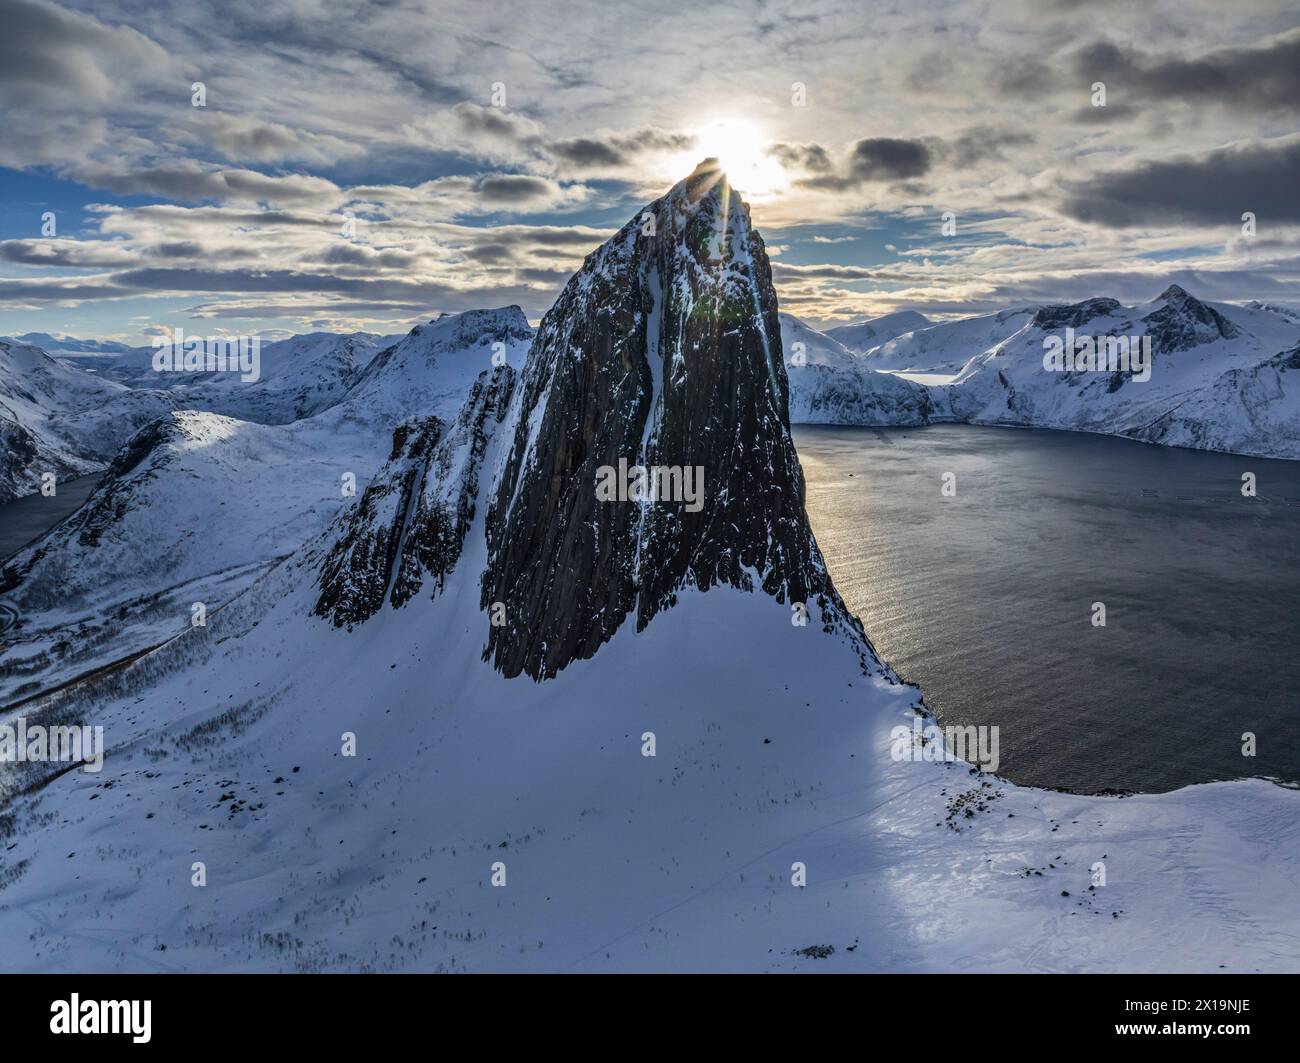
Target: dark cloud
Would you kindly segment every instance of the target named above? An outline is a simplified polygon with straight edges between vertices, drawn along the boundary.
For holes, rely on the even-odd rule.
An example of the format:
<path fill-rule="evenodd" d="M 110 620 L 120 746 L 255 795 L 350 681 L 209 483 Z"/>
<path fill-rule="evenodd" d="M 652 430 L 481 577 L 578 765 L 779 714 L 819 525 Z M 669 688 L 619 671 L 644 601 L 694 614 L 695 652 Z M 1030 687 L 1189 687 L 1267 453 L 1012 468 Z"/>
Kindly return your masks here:
<path fill-rule="evenodd" d="M 696 139 L 688 134 L 671 132 L 651 127 L 637 130 L 629 134 L 598 137 L 588 136 L 558 140 L 547 143 L 546 150 L 552 157 L 579 169 L 596 168 L 617 168 L 630 165 L 637 156 L 648 151 L 686 151 L 694 145 Z"/>
<path fill-rule="evenodd" d="M 1283 142 L 1266 142 L 1221 149 L 1200 157 L 1145 162 L 1129 169 L 1102 173 L 1068 185 L 1062 211 L 1081 221 L 1119 228 L 1166 226 L 1172 224 L 1239 226 L 1242 212 L 1254 212 L 1261 227 L 1273 222 L 1300 223 L 1300 199 L 1295 190 L 1300 187 L 1300 138 L 1289 138 Z"/>
<path fill-rule="evenodd" d="M 832 169 L 830 155 L 824 147 L 818 144 L 777 143 L 768 148 L 768 154 L 775 158 L 787 169 L 800 169 L 816 173 L 824 173 Z"/>
<path fill-rule="evenodd" d="M 328 180 L 307 175 L 271 176 L 249 170 L 210 170 L 192 161 L 181 161 L 126 171 L 90 169 L 77 175 L 84 183 L 122 195 L 158 195 L 185 201 L 222 200 L 232 199 L 272 203 L 336 201 L 339 197 L 339 188 Z"/>
<path fill-rule="evenodd" d="M 936 140 L 930 144 L 938 155 L 946 162 L 960 167 L 968 167 L 984 161 L 1004 159 L 1003 148 L 1022 147 L 1035 143 L 1035 135 L 1024 131 L 999 129 L 985 126 L 981 126 L 966 131 L 947 141 Z"/>
<path fill-rule="evenodd" d="M 450 109 L 462 133 L 471 136 L 482 136 L 495 137 L 516 142 L 536 141 L 535 126 L 527 119 L 499 107 L 486 107 L 468 103 L 461 103 Z"/>
<path fill-rule="evenodd" d="M 777 143 L 768 152 L 788 169 L 804 171 L 813 175 L 798 181 L 802 186 L 837 191 L 854 188 L 869 182 L 909 182 L 942 166 L 965 168 L 983 161 L 1003 159 L 1003 148 L 1033 144 L 1035 137 L 1027 132 L 979 126 L 947 139 L 933 136 L 914 139 L 870 138 L 857 141 L 842 170 L 838 172 L 827 150 L 820 144 Z M 904 183 L 900 188 L 923 192 L 921 185 Z"/>
<path fill-rule="evenodd" d="M 798 265 L 778 261 L 772 262 L 772 274 L 775 281 L 793 281 L 813 279 L 830 279 L 846 281 L 865 280 L 884 282 L 904 281 L 914 279 L 908 275 L 894 270 L 832 264 Z"/>
<path fill-rule="evenodd" d="M 475 184 L 475 190 L 486 203 L 506 206 L 551 198 L 557 190 L 556 185 L 551 181 L 538 177 L 506 174 L 489 176 L 478 179 Z"/>
<path fill-rule="evenodd" d="M 145 247 L 104 240 L 84 241 L 58 240 L 16 239 L 0 242 L 0 260 L 25 265 L 64 268 L 117 268 L 139 262 L 142 258 L 191 259 L 201 257 L 205 250 L 200 244 L 190 241 L 171 241 Z"/>
<path fill-rule="evenodd" d="M 253 160 L 263 162 L 297 159 L 324 163 L 360 154 L 360 148 L 338 137 L 318 134 L 274 122 L 193 108 L 190 138 L 232 160 Z"/>
<path fill-rule="evenodd" d="M 930 171 L 933 161 L 931 148 L 926 141 L 894 138 L 867 138 L 858 141 L 850 153 L 845 171 L 841 173 L 828 173 L 804 179 L 800 183 L 808 187 L 837 191 L 854 188 L 866 183 L 896 181 L 923 176 Z"/>
<path fill-rule="evenodd" d="M 931 167 L 931 151 L 923 141 L 892 138 L 870 138 L 857 141 L 850 158 L 849 167 L 850 177 L 860 181 L 898 180 L 923 176 Z"/>
<path fill-rule="evenodd" d="M 1126 121 L 1143 114 L 1138 108 L 1130 104 L 1124 103 L 1113 104 L 1109 103 L 1105 106 L 1094 106 L 1090 105 L 1079 108 L 1071 114 L 1071 120 L 1078 124 L 1085 125 L 1104 125 L 1109 123 Z"/>
<path fill-rule="evenodd" d="M 467 249 L 464 254 L 467 259 L 482 264 L 502 264 L 510 262 L 515 257 L 517 250 L 509 245 L 499 241 L 480 244 Z"/>
<path fill-rule="evenodd" d="M 549 146 L 551 153 L 562 160 L 580 167 L 613 166 L 621 166 L 627 161 L 624 153 L 609 142 L 583 137 L 555 142 Z"/>
<path fill-rule="evenodd" d="M 417 266 L 421 263 L 421 255 L 392 248 L 378 250 L 358 244 L 342 242 L 331 244 L 321 253 L 309 253 L 303 256 L 306 260 L 331 265 L 350 265 L 372 269 L 407 269 Z"/>
<path fill-rule="evenodd" d="M 1251 112 L 1262 110 L 1293 112 L 1300 109 L 1300 30 L 1292 30 L 1250 47 L 1221 48 L 1192 59 L 1175 55 L 1151 55 L 1101 39 L 1071 55 L 1071 65 L 1082 83 L 1103 82 L 1111 104 L 1121 103 L 1140 108 L 1163 103 L 1213 104 Z M 1026 85 L 1021 95 L 1033 95 L 1037 88 Z"/>

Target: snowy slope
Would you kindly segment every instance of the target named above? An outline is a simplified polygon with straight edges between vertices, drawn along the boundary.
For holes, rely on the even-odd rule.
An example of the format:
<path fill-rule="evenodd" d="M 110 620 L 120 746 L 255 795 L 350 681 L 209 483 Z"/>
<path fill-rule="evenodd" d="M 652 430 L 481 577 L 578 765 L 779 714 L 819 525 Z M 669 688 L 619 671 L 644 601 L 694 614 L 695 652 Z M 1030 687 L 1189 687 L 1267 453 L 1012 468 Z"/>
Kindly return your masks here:
<path fill-rule="evenodd" d="M 1043 307 L 1012 336 L 970 360 L 952 385 L 952 407 L 961 419 L 977 423 L 1008 423 L 1118 434 L 1183 445 L 1206 446 L 1268 456 L 1300 458 L 1300 437 L 1293 431 L 1299 399 L 1294 390 L 1295 374 L 1280 355 L 1300 341 L 1300 323 L 1269 310 L 1202 302 L 1175 285 L 1150 302 L 1132 308 L 1104 298 L 1067 306 Z M 1043 368 L 1044 341 L 1068 328 L 1083 335 L 1149 337 L 1153 353 L 1150 379 L 1144 382 L 1121 372 L 1051 372 Z M 1188 421 L 1179 420 L 1186 406 Z"/>
<path fill-rule="evenodd" d="M 455 417 L 479 373 L 494 366 L 493 357 L 516 368 L 521 366 L 534 333 L 518 305 L 490 310 L 475 310 L 457 314 L 445 314 L 413 330 L 374 359 L 348 393 L 348 401 L 355 407 L 366 406 L 379 417 L 394 421 L 415 412 L 447 418 Z"/>
<path fill-rule="evenodd" d="M 847 362 L 800 321 L 797 326 L 811 364 L 801 368 L 786 361 L 791 385 L 791 419 L 798 424 L 914 425 L 944 421 L 1019 425 L 1118 434 L 1157 443 L 1283 458 L 1300 458 L 1300 396 L 1296 389 L 1294 351 L 1300 339 L 1300 314 L 1258 302 L 1242 305 L 1203 302 L 1174 285 L 1150 302 L 1131 307 L 1101 297 L 1076 304 L 1020 309 L 936 325 L 901 335 Z M 1043 369 L 1044 340 L 1064 336 L 1068 326 L 1078 335 L 1150 337 L 1154 352 L 1151 380 L 1135 382 L 1128 374 L 1053 372 Z M 794 324 L 783 327 L 788 341 L 794 337 Z M 926 378 L 940 374 L 947 383 Z"/>
<path fill-rule="evenodd" d="M 956 373 L 971 358 L 1001 343 L 1021 329 L 1034 315 L 1036 308 L 1021 308 L 933 325 L 903 334 L 882 343 L 864 353 L 867 362 L 873 369 Z"/>
<path fill-rule="evenodd" d="M 41 490 L 43 473 L 53 473 L 58 481 L 99 470 L 135 429 L 165 413 L 172 406 L 167 397 L 153 393 L 135 393 L 122 386 L 60 362 L 36 347 L 0 340 L 0 488 L 0 502 Z"/>
<path fill-rule="evenodd" d="M 0 459 L 0 501 L 38 491 L 42 472 L 52 472 L 60 479 L 100 471 L 138 428 L 174 409 L 199 410 L 266 424 L 283 424 L 311 415 L 339 402 L 373 359 L 387 338 L 368 334 L 313 333 L 270 344 L 260 351 L 260 379 L 246 382 L 235 373 L 166 374 L 153 371 L 151 348 L 131 349 L 109 343 L 107 353 L 94 345 L 98 342 L 44 337 L 77 345 L 76 359 L 58 360 L 36 347 L 0 341 L 0 431 L 6 444 Z"/>
<path fill-rule="evenodd" d="M 826 330 L 826 334 L 853 352 L 862 354 L 898 336 L 930 327 L 933 323 L 921 313 L 909 309 Z"/>
<path fill-rule="evenodd" d="M 260 379 L 246 382 L 236 373 L 208 373 L 173 390 L 180 392 L 176 399 L 183 408 L 204 410 L 265 424 L 284 424 L 316 413 L 340 401 L 372 361 L 394 339 L 365 333 L 339 334 L 326 332 L 298 335 L 260 348 Z M 151 373 L 153 386 L 168 386 L 167 376 Z"/>
<path fill-rule="evenodd" d="M 800 363 L 826 366 L 838 369 L 855 369 L 861 365 L 861 359 L 856 353 L 828 334 L 817 331 L 800 319 L 791 314 L 782 312 L 779 316 L 783 348 L 787 366 Z M 797 355 L 803 356 L 795 361 Z"/>
<path fill-rule="evenodd" d="M 909 723 L 919 695 L 884 669 L 834 591 L 801 507 L 769 264 L 741 204 L 696 174 L 654 204 L 660 243 L 639 243 L 640 215 L 589 260 L 543 323 L 522 373 L 485 369 L 451 429 L 425 419 L 395 432 L 387 461 L 354 507 L 197 629 L 89 685 L 29 705 L 28 713 L 103 724 L 111 751 L 100 776 L 70 771 L 12 800 L 0 868 L 0 967 L 47 970 L 1024 970 L 1293 969 L 1300 960 L 1300 794 L 1254 781 L 1121 800 L 1018 789 L 955 764 L 893 760 L 890 729 Z M 627 445 L 661 460 L 704 462 L 709 500 L 694 522 L 675 506 L 591 505 L 590 452 Z M 10 794 L 42 773 L 9 768 L 0 781 Z M 1108 884 L 1091 890 L 1090 867 L 1101 861 Z M 757 521 L 731 507 L 740 486 Z"/>
<path fill-rule="evenodd" d="M 1300 459 L 1300 344 L 1262 362 L 1228 370 L 1195 389 L 1154 420 L 1125 430 L 1126 435 L 1149 442 L 1235 453 Z"/>
<path fill-rule="evenodd" d="M 789 413 L 792 423 L 882 426 L 923 424 L 946 417 L 945 394 L 906 379 L 872 370 L 865 360 L 828 335 L 816 331 L 792 314 L 779 314 L 785 367 L 790 387 Z"/>
<path fill-rule="evenodd" d="M 177 411 L 142 428 L 116 456 L 103 483 L 78 511 L 7 562 L 0 576 L 0 603 L 21 617 L 7 635 L 10 645 L 0 669 L 0 698 L 30 693 L 156 644 L 189 624 L 191 603 L 202 600 L 209 610 L 220 607 L 275 561 L 292 553 L 340 511 L 360 499 L 373 472 L 387 458 L 398 423 L 421 415 L 429 393 L 442 396 L 443 406 L 468 392 L 461 365 L 477 363 L 482 321 L 498 312 L 474 312 L 442 318 L 438 351 L 446 366 L 412 361 L 409 384 L 396 371 L 367 378 L 367 386 L 318 414 L 286 424 L 259 424 L 202 411 Z M 180 391 L 133 391 L 47 360 L 58 371 L 84 378 L 126 403 Z M 355 476 L 356 496 L 343 495 L 343 475 Z M 273 371 L 267 383 L 297 376 Z M 518 359 L 518 340 L 508 350 Z"/>

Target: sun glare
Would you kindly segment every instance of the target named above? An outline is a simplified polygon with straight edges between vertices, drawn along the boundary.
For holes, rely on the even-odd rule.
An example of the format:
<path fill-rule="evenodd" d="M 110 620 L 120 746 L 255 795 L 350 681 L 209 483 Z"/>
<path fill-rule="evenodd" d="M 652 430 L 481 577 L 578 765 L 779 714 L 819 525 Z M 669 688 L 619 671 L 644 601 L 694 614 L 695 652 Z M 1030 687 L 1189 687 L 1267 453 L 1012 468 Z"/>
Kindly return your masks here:
<path fill-rule="evenodd" d="M 778 162 L 767 152 L 770 144 L 757 127 L 748 122 L 736 120 L 716 120 L 694 130 L 697 145 L 693 150 L 696 159 L 712 156 L 718 159 L 731 184 L 741 193 L 750 197 L 761 197 L 777 193 L 786 183 L 785 172 Z"/>

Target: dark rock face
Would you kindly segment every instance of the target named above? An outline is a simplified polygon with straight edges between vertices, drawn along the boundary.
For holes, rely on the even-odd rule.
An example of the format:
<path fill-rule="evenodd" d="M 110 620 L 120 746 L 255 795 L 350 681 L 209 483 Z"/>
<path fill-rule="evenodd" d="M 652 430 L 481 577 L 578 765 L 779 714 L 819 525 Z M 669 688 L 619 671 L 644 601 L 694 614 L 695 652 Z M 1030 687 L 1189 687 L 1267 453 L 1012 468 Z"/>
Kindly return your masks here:
<path fill-rule="evenodd" d="M 498 368 L 489 382 L 486 373 L 478 379 L 454 425 L 430 456 L 423 476 L 423 490 L 414 501 L 391 595 L 393 606 L 400 607 L 417 594 L 426 578 L 433 582 L 436 595 L 458 560 L 470 526 L 475 517 L 481 464 L 494 427 L 505 417 L 514 384 L 514 372 L 508 365 Z"/>
<path fill-rule="evenodd" d="M 458 559 L 475 510 L 481 461 L 494 428 L 505 415 L 514 383 L 514 372 L 508 365 L 480 375 L 455 422 L 449 426 L 435 416 L 406 422 L 395 428 L 389 461 L 377 472 L 358 503 L 339 528 L 322 564 L 319 580 L 320 593 L 313 612 L 349 629 L 377 614 L 387 598 L 395 608 L 406 604 L 419 592 L 426 579 L 433 580 L 435 595 Z"/>
<path fill-rule="evenodd" d="M 1240 335 L 1240 329 L 1216 310 L 1200 301 L 1175 284 L 1171 285 L 1158 297 L 1165 300 L 1167 305 L 1143 317 L 1154 352 L 1158 354 L 1184 350 L 1221 339 L 1231 339 Z"/>
<path fill-rule="evenodd" d="M 505 624 L 491 628 L 485 656 L 506 675 L 552 676 L 573 660 L 592 656 L 635 610 L 638 630 L 674 601 L 677 589 L 727 584 L 798 603 L 835 597 L 804 513 L 802 472 L 789 434 L 788 397 L 775 295 L 762 238 L 750 228 L 748 210 L 717 170 L 706 164 L 631 221 L 587 259 L 544 320 L 535 338 L 514 404 L 514 433 L 487 520 L 489 562 L 482 589 L 482 605 L 504 604 Z M 619 466 L 620 458 L 630 465 L 703 469 L 702 505 L 693 513 L 684 500 L 599 501 L 596 492 L 598 468 Z"/>
<path fill-rule="evenodd" d="M 442 435 L 445 425 L 437 418 L 402 424 L 394 432 L 394 456 L 375 474 L 324 560 L 320 577 L 320 594 L 314 609 L 316 615 L 329 617 L 336 626 L 351 627 L 370 618 L 381 608 L 388 590 L 411 503 L 431 451 Z"/>
<path fill-rule="evenodd" d="M 1078 329 L 1096 317 L 1112 315 L 1123 309 L 1120 303 L 1114 299 L 1105 297 L 1086 300 L 1077 304 L 1063 305 L 1052 305 L 1041 307 L 1035 314 L 1031 324 L 1046 331 L 1062 330 L 1067 327 Z"/>

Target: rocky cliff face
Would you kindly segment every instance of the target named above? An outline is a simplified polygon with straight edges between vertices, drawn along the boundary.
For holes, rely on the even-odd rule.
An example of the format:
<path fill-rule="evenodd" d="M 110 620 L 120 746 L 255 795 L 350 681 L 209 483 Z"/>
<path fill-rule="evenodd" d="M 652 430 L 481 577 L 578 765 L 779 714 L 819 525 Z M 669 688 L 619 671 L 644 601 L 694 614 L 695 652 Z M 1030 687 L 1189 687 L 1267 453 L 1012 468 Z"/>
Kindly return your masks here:
<path fill-rule="evenodd" d="M 1241 330 L 1218 311 L 1192 296 L 1178 285 L 1171 285 L 1158 297 L 1165 305 L 1143 317 L 1146 334 L 1150 336 L 1153 347 L 1157 354 L 1188 350 L 1194 347 L 1222 340 L 1233 339 L 1240 335 Z"/>
<path fill-rule="evenodd" d="M 834 594 L 804 514 L 802 474 L 789 432 L 787 379 L 783 364 L 776 298 L 762 238 L 751 228 L 748 209 L 708 160 L 588 257 L 543 322 L 533 344 L 514 405 L 513 430 L 487 521 L 489 561 L 481 589 L 484 608 L 501 602 L 506 623 L 491 628 L 486 654 L 505 675 L 551 676 L 575 659 L 590 657 L 634 611 L 638 630 L 672 602 L 678 589 L 729 584 L 797 602 Z M 702 470 L 702 494 L 694 505 L 682 498 L 601 502 L 595 491 L 600 468 L 619 468 L 621 459 L 629 466 Z"/>
<path fill-rule="evenodd" d="M 355 509 L 337 526 L 321 567 L 315 614 L 328 618 L 337 626 L 350 628 L 371 618 L 387 600 L 396 608 L 407 604 L 428 582 L 435 595 L 457 561 L 476 511 L 480 468 L 490 437 L 506 412 L 516 375 L 508 365 L 481 374 L 456 420 L 450 426 L 435 416 L 404 422 L 394 431 L 391 457 L 370 482 Z"/>

